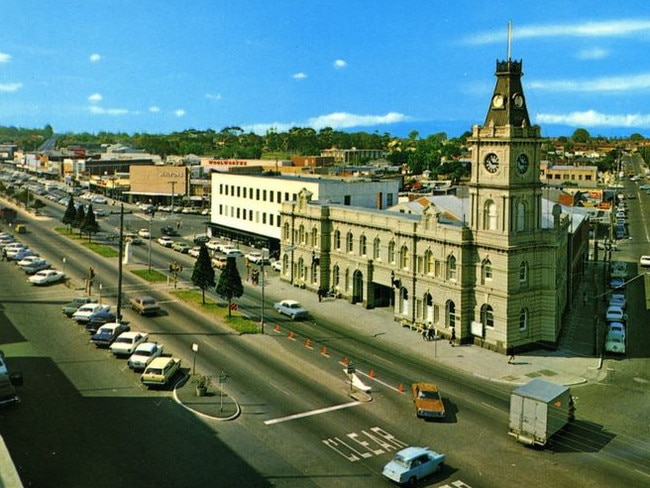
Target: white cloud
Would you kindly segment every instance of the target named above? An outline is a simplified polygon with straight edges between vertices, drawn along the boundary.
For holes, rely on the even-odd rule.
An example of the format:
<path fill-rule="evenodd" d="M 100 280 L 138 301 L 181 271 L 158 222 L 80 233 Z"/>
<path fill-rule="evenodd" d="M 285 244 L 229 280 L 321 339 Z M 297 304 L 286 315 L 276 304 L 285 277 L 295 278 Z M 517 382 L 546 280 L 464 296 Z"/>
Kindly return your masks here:
<path fill-rule="evenodd" d="M 0 84 L 0 92 L 14 92 L 22 88 L 23 84 L 21 83 L 7 83 L 5 84 Z"/>
<path fill-rule="evenodd" d="M 579 24 L 553 24 L 545 25 L 513 26 L 512 35 L 513 39 L 523 39 L 556 37 L 616 37 L 637 36 L 641 33 L 650 34 L 650 20 L 624 19 L 622 20 L 584 22 Z M 465 44 L 484 44 L 503 43 L 506 39 L 506 28 L 498 31 L 481 33 L 462 39 Z"/>
<path fill-rule="evenodd" d="M 160 112 L 160 108 L 157 106 L 153 106 L 149 107 L 149 112 L 154 113 L 158 113 Z"/>
<path fill-rule="evenodd" d="M 4 53 L 0 52 L 0 63 L 6 63 L 10 62 L 11 58 L 11 55 Z"/>
<path fill-rule="evenodd" d="M 299 80 L 301 79 L 305 79 L 308 77 L 306 73 L 302 72 L 299 72 L 292 75 L 292 78 Z"/>
<path fill-rule="evenodd" d="M 91 54 L 90 59 L 89 57 L 91 63 L 99 62 L 102 58 L 100 54 L 98 54 L 94 53 L 96 54 Z"/>
<path fill-rule="evenodd" d="M 346 61 L 345 61 L 341 59 L 336 59 L 333 63 L 334 68 L 339 69 L 345 68 L 347 65 Z"/>
<path fill-rule="evenodd" d="M 208 93 L 204 96 L 208 99 L 213 100 L 221 100 L 222 98 L 221 94 L 214 94 Z"/>
<path fill-rule="evenodd" d="M 310 118 L 306 121 L 301 122 L 279 123 L 266 123 L 246 125 L 241 125 L 242 129 L 259 134 L 264 134 L 270 130 L 274 130 L 280 132 L 286 132 L 295 127 L 310 127 L 316 129 L 321 129 L 325 127 L 330 127 L 334 129 L 340 129 L 357 127 L 362 126 L 371 126 L 395 123 L 410 120 L 410 117 L 400 113 L 394 112 L 390 112 L 384 115 L 364 115 L 352 114 L 344 112 L 337 112 Z"/>
<path fill-rule="evenodd" d="M 100 102 L 103 98 L 101 94 L 97 93 L 94 93 L 88 97 L 88 101 L 89 101 L 92 103 L 96 103 Z"/>
<path fill-rule="evenodd" d="M 603 77 L 590 80 L 552 80 L 548 81 L 542 80 L 533 80 L 527 85 L 531 88 L 540 90 L 560 92 L 616 92 L 645 90 L 650 89 L 650 74 L 640 74 L 612 77 Z"/>
<path fill-rule="evenodd" d="M 535 116 L 536 123 L 544 124 L 560 124 L 572 126 L 587 127 L 618 127 L 641 128 L 650 128 L 650 115 L 646 114 L 606 114 L 592 110 L 579 112 L 579 111 L 562 114 L 542 113 Z"/>
<path fill-rule="evenodd" d="M 183 117 L 186 113 L 187 112 L 183 109 L 178 109 L 174 111 L 174 115 L 178 117 Z"/>
<path fill-rule="evenodd" d="M 610 51 L 605 49 L 599 48 L 594 48 L 590 49 L 586 49 L 579 51 L 576 55 L 577 58 L 581 60 L 591 60 L 602 59 L 610 55 Z"/>
<path fill-rule="evenodd" d="M 132 112 L 126 109 L 112 108 L 103 108 L 95 105 L 91 105 L 93 106 L 88 107 L 90 113 L 98 115 L 104 115 L 117 116 L 126 115 Z"/>

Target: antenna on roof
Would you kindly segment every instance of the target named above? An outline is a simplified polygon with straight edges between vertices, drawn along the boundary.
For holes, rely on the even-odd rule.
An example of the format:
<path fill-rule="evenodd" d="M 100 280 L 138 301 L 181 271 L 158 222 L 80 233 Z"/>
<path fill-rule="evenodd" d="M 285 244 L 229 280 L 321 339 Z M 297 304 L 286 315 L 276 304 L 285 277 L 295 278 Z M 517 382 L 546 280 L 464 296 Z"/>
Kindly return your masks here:
<path fill-rule="evenodd" d="M 510 61 L 511 57 L 511 48 L 512 28 L 512 23 L 510 20 L 508 23 L 507 48 L 507 60 Z"/>

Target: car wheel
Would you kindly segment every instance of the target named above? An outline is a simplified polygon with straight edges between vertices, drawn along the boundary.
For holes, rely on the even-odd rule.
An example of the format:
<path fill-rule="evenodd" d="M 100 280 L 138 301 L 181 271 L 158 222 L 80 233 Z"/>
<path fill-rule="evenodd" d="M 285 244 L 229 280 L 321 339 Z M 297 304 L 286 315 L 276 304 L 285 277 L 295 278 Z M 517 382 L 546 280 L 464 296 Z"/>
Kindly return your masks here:
<path fill-rule="evenodd" d="M 441 472 L 443 470 L 444 466 L 444 462 L 440 462 L 437 467 L 436 470 L 436 472 Z"/>

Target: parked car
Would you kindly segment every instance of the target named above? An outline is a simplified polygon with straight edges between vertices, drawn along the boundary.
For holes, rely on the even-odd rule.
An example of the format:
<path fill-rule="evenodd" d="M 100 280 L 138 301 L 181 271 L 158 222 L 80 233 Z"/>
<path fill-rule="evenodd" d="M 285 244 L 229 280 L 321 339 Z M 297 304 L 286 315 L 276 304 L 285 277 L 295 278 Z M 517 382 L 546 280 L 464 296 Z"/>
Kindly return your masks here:
<path fill-rule="evenodd" d="M 87 297 L 83 297 L 76 297 L 70 302 L 66 304 L 62 307 L 62 311 L 66 316 L 70 317 L 82 306 L 86 304 L 90 304 L 97 303 L 97 298 Z"/>
<path fill-rule="evenodd" d="M 157 242 L 164 247 L 171 248 L 174 243 L 173 239 L 167 235 L 163 235 L 157 239 Z"/>
<path fill-rule="evenodd" d="M 625 338 L 620 336 L 615 333 L 608 333 L 605 340 L 605 351 L 610 353 L 619 354 L 626 354 L 626 349 Z"/>
<path fill-rule="evenodd" d="M 382 473 L 385 477 L 399 484 L 404 484 L 408 483 L 413 485 L 419 480 L 431 475 L 436 472 L 441 471 L 444 465 L 445 455 L 431 450 L 427 447 L 408 447 L 397 452 L 391 461 L 384 466 Z"/>
<path fill-rule="evenodd" d="M 181 242 L 174 242 L 172 246 L 172 249 L 176 251 L 181 253 L 186 254 L 189 252 L 190 247 L 187 243 Z"/>
<path fill-rule="evenodd" d="M 133 232 L 126 232 L 128 233 L 124 233 L 125 242 L 129 242 L 133 245 L 140 245 L 144 242 L 142 240 L 138 234 Z"/>
<path fill-rule="evenodd" d="M 197 234 L 193 239 L 193 243 L 196 245 L 206 244 L 210 239 L 209 235 L 203 234 Z"/>
<path fill-rule="evenodd" d="M 145 369 L 141 377 L 141 383 L 150 387 L 167 385 L 180 369 L 182 359 L 169 357 L 159 357 L 150 362 L 150 363 Z"/>
<path fill-rule="evenodd" d="M 145 296 L 139 296 L 133 297 L 130 301 L 131 308 L 135 311 L 141 315 L 152 315 L 158 313 L 161 308 L 153 297 L 144 295 Z"/>
<path fill-rule="evenodd" d="M 212 262 L 212 266 L 218 269 L 222 269 L 226 266 L 228 257 L 223 256 L 216 256 L 210 261 Z"/>
<path fill-rule="evenodd" d="M 86 303 L 88 304 L 81 305 L 71 316 L 76 322 L 84 324 L 88 322 L 92 314 L 103 308 L 110 309 L 110 305 L 101 305 L 97 303 Z"/>
<path fill-rule="evenodd" d="M 606 322 L 624 322 L 626 319 L 626 315 L 622 307 L 613 305 L 607 308 L 605 318 Z"/>
<path fill-rule="evenodd" d="M 206 243 L 206 247 L 210 250 L 214 252 L 220 252 L 223 245 L 223 243 L 222 242 L 215 240 L 210 240 Z"/>
<path fill-rule="evenodd" d="M 122 333 L 121 333 L 109 347 L 110 351 L 116 356 L 131 356 L 136 348 L 141 344 L 147 341 L 149 334 L 135 331 L 127 331 Z"/>
<path fill-rule="evenodd" d="M 65 274 L 61 271 L 50 269 L 46 269 L 37 272 L 28 278 L 28 280 L 32 285 L 41 286 L 59 282 L 65 280 Z"/>
<path fill-rule="evenodd" d="M 4 352 L 0 350 L 0 374 L 9 374 L 8 372 L 8 368 L 7 368 L 4 356 Z"/>
<path fill-rule="evenodd" d="M 106 348 L 110 346 L 121 333 L 131 330 L 129 326 L 125 324 L 117 322 L 113 323 L 108 323 L 101 326 L 96 333 L 91 336 L 90 341 L 94 343 L 96 347 L 101 347 Z"/>
<path fill-rule="evenodd" d="M 280 260 L 276 260 L 271 263 L 271 268 L 276 271 L 279 272 L 281 272 L 282 268 L 282 264 Z"/>
<path fill-rule="evenodd" d="M 136 347 L 127 362 L 129 368 L 136 370 L 142 370 L 154 359 L 162 355 L 164 350 L 164 346 L 155 342 L 143 342 Z"/>
<path fill-rule="evenodd" d="M 189 248 L 188 255 L 189 255 L 195 258 L 199 258 L 197 257 L 199 256 L 201 247 L 199 246 L 195 246 L 190 249 Z"/>
<path fill-rule="evenodd" d="M 171 237 L 178 236 L 179 236 L 179 233 L 177 229 L 171 226 L 162 226 L 160 230 L 162 235 Z"/>
<path fill-rule="evenodd" d="M 22 265 L 21 268 L 27 275 L 32 275 L 40 271 L 50 269 L 52 265 L 44 259 L 40 258 L 33 260 L 30 264 Z"/>
<path fill-rule="evenodd" d="M 86 322 L 85 327 L 88 332 L 92 334 L 96 332 L 102 325 L 109 323 L 116 322 L 117 318 L 116 314 L 109 310 L 101 309 L 96 312 L 90 315 L 89 320 Z"/>
<path fill-rule="evenodd" d="M 222 252 L 228 257 L 242 257 L 244 256 L 243 252 L 239 249 L 235 248 L 222 248 Z"/>
<path fill-rule="evenodd" d="M 151 239 L 151 234 L 148 229 L 144 228 L 140 228 L 137 233 L 139 237 L 146 239 Z"/>
<path fill-rule="evenodd" d="M 626 299 L 624 294 L 620 293 L 614 293 L 610 295 L 609 300 L 608 306 L 610 305 L 614 305 L 619 306 L 624 309 L 626 308 Z"/>
<path fill-rule="evenodd" d="M 640 266 L 645 267 L 650 267 L 650 255 L 643 255 L 642 257 L 641 255 L 639 262 Z"/>
<path fill-rule="evenodd" d="M 299 319 L 306 318 L 309 314 L 306 309 L 302 308 L 301 304 L 298 301 L 287 299 L 279 302 L 274 303 L 273 308 L 278 312 L 289 317 L 294 320 Z"/>
<path fill-rule="evenodd" d="M 6 405 L 16 403 L 18 403 L 20 400 L 14 385 L 9 375 L 5 374 L 0 374 L 0 405 Z"/>
<path fill-rule="evenodd" d="M 609 287 L 613 289 L 624 289 L 626 284 L 624 279 L 620 278 L 612 278 L 609 283 Z"/>
<path fill-rule="evenodd" d="M 39 257 L 38 253 L 30 249 L 24 248 L 25 249 L 20 249 L 15 253 L 10 256 L 7 252 L 7 259 L 13 261 L 18 262 L 22 260 L 27 257 Z"/>
<path fill-rule="evenodd" d="M 445 418 L 445 408 L 438 387 L 433 384 L 420 382 L 411 384 L 412 398 L 415 405 L 416 415 L 419 418 Z"/>
<path fill-rule="evenodd" d="M 608 334 L 612 334 L 621 337 L 624 341 L 626 337 L 625 326 L 623 323 L 619 322 L 611 322 L 608 324 L 608 328 L 607 332 Z"/>

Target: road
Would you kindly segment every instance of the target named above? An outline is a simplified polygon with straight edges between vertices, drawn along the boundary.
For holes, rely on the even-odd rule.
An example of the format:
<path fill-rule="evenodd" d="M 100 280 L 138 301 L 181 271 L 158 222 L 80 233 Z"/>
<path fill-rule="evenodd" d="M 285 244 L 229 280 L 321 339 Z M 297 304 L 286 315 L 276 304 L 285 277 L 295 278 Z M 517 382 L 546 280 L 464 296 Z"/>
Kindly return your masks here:
<path fill-rule="evenodd" d="M 477 380 L 412 358 L 406 351 L 387 350 L 342 323 L 342 317 L 315 316 L 313 320 L 293 323 L 274 316 L 272 321 L 327 346 L 329 358 L 277 335 L 239 336 L 170 298 L 163 290 L 151 292 L 163 301 L 165 314 L 146 320 L 125 309 L 125 317 L 133 326 L 147 331 L 189 367 L 192 343 L 199 343 L 197 370 L 211 374 L 226 371 L 230 377 L 227 391 L 242 404 L 243 414 L 236 422 L 216 423 L 197 418 L 171 400 L 170 391 L 146 391 L 122 362 L 88 344 L 86 333 L 60 314 L 60 305 L 77 293 L 60 285 L 39 289 L 27 286 L 20 271 L 3 262 L 6 271 L 0 289 L 3 300 L 0 334 L 11 369 L 24 371 L 23 402 L 15 409 L 1 412 L 0 427 L 27 486 L 51 486 L 51 472 L 61 473 L 56 486 L 222 486 L 390 486 L 378 474 L 393 452 L 404 445 L 428 445 L 449 454 L 444 472 L 421 486 L 441 486 L 462 481 L 467 486 L 585 486 L 639 485 L 641 478 L 616 452 L 637 450 L 631 437 L 603 430 L 596 422 L 581 422 L 559 438 L 555 450 L 537 451 L 523 448 L 507 437 L 507 387 Z M 80 278 L 91 263 L 105 284 L 106 299 L 113 299 L 116 259 L 102 259 L 47 231 L 49 223 L 24 237 L 49 256 L 67 255 L 66 271 Z M 445 422 L 425 422 L 414 418 L 409 398 L 391 386 L 417 379 L 436 381 L 443 390 L 449 417 Z M 371 403 L 351 398 L 337 357 L 352 357 L 365 370 L 382 370 L 385 383 L 374 383 Z M 153 245 L 152 264 L 161 269 L 180 254 Z M 149 288 L 126 271 L 123 284 L 126 294 Z M 247 288 L 244 303 L 252 312 L 260 304 L 259 290 Z M 282 287 L 272 276 L 267 291 L 269 302 Z M 580 390 L 584 396 L 600 394 L 609 387 L 600 385 Z M 145 264 L 149 253 L 144 246 L 135 252 L 136 263 Z"/>

